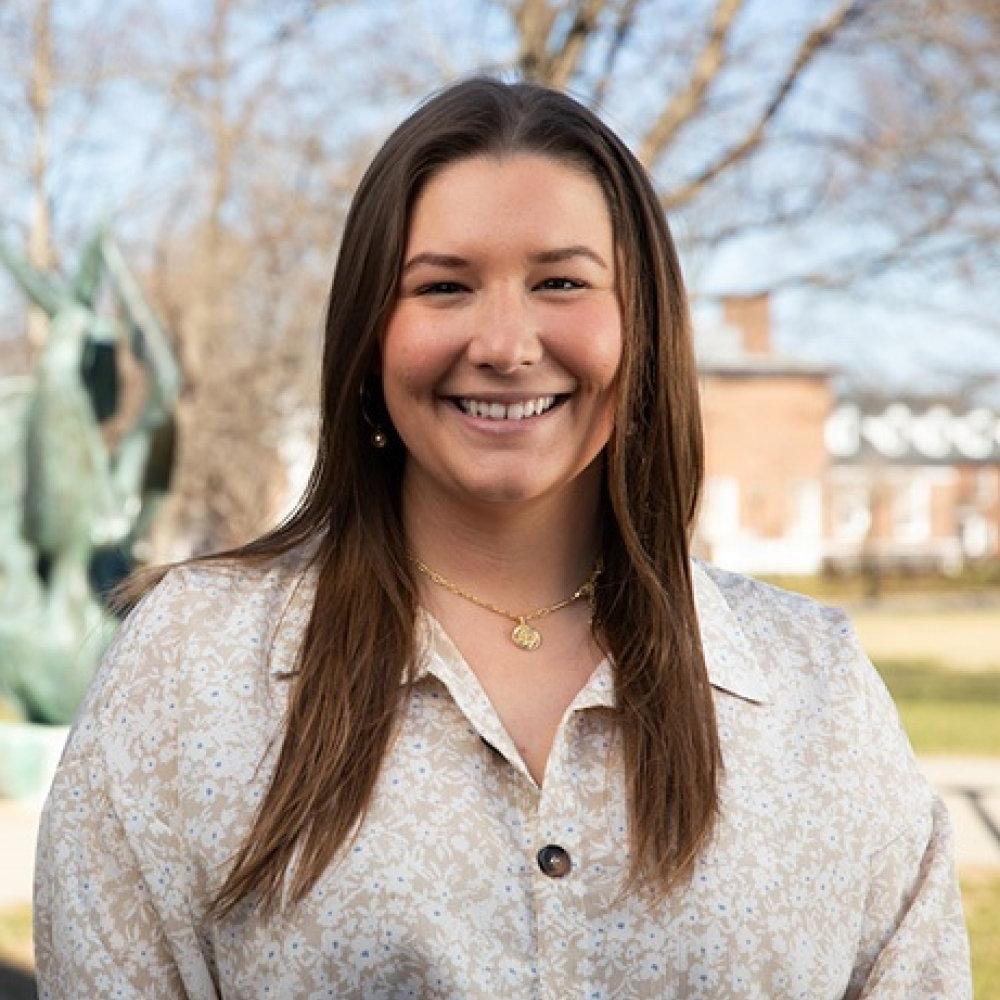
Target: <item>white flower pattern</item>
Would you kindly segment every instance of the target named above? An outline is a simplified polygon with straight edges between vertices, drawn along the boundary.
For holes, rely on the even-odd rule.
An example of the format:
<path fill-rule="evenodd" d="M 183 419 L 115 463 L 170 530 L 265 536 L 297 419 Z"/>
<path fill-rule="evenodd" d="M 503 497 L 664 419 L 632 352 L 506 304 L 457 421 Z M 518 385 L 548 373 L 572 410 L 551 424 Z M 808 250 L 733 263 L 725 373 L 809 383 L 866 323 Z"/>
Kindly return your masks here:
<path fill-rule="evenodd" d="M 740 576 L 694 564 L 696 600 L 724 755 L 721 821 L 690 882 L 658 908 L 639 898 L 616 899 L 629 860 L 620 747 L 611 725 L 612 667 L 601 662 L 562 719 L 541 788 L 536 785 L 472 671 L 434 618 L 420 612 L 421 675 L 396 743 L 386 758 L 370 814 L 352 847 L 330 867 L 298 910 L 263 923 L 247 900 L 219 923 L 204 915 L 273 772 L 289 685 L 279 674 L 293 665 L 316 585 L 299 552 L 263 571 L 198 566 L 172 570 L 118 630 L 75 723 L 43 814 L 37 850 L 34 932 L 40 997 L 219 998 L 594 998 L 928 999 L 970 997 L 968 947 L 952 858 L 949 816 L 919 773 L 890 698 L 842 613 Z M 568 851 L 572 868 L 562 879 L 543 875 L 535 855 L 549 843 Z"/>

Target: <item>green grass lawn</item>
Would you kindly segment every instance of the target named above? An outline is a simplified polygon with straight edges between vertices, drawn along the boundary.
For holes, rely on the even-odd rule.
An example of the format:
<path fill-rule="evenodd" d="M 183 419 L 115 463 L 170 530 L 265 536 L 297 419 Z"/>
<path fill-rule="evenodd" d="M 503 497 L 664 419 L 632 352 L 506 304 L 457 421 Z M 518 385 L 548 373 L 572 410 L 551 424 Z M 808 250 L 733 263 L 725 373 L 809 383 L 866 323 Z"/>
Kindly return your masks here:
<path fill-rule="evenodd" d="M 969 927 L 974 981 L 974 996 L 979 1000 L 1000 1000 L 1000 875 L 994 874 L 975 878 L 971 876 L 962 877 L 962 893 L 966 919 Z"/>
<path fill-rule="evenodd" d="M 1000 563 L 993 564 L 955 576 L 946 576 L 938 574 L 885 574 L 879 581 L 879 595 L 890 598 L 901 596 L 971 594 L 1000 601 Z M 835 604 L 860 602 L 870 596 L 870 582 L 860 576 L 795 576 L 766 574 L 759 577 L 777 586 L 807 594 L 821 601 Z"/>
<path fill-rule="evenodd" d="M 24 969 L 33 969 L 32 931 L 31 908 L 29 904 L 0 910 L 0 961 Z"/>
<path fill-rule="evenodd" d="M 876 665 L 894 699 L 914 749 L 919 753 L 944 753 L 1000 756 L 1000 671 L 964 672 L 949 670 L 931 662 L 879 661 Z"/>

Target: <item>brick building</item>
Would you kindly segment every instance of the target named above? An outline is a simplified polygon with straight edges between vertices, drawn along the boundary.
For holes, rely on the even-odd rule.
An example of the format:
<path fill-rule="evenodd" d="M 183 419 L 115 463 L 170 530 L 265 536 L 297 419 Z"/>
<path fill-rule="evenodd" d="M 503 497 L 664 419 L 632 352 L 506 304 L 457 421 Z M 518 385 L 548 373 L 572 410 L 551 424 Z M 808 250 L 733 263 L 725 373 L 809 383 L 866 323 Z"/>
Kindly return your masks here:
<path fill-rule="evenodd" d="M 971 562 L 1000 559 L 1000 416 L 987 407 L 971 407 L 959 400 L 895 399 L 857 397 L 840 401 L 827 422 L 826 445 L 832 463 L 828 473 L 827 562 L 850 569 L 865 561 L 894 568 L 933 569 L 954 572 Z"/>
<path fill-rule="evenodd" d="M 829 464 L 824 438 L 826 421 L 835 403 L 831 383 L 833 369 L 778 357 L 772 348 L 769 302 L 765 296 L 727 299 L 723 305 L 723 324 L 699 332 L 699 370 L 706 439 L 706 480 L 696 548 L 711 560 L 736 571 L 778 573 L 815 573 L 823 566 L 824 484 Z"/>
<path fill-rule="evenodd" d="M 769 303 L 765 295 L 725 300 L 721 323 L 699 329 L 697 345 L 706 439 L 706 485 L 695 541 L 696 552 L 727 568 L 748 573 L 811 574 L 830 566 L 852 570 L 867 562 L 890 568 L 922 568 L 953 571 L 971 561 L 1000 558 L 1000 413 L 941 401 L 836 397 L 833 386 L 834 368 L 780 357 L 772 347 Z"/>

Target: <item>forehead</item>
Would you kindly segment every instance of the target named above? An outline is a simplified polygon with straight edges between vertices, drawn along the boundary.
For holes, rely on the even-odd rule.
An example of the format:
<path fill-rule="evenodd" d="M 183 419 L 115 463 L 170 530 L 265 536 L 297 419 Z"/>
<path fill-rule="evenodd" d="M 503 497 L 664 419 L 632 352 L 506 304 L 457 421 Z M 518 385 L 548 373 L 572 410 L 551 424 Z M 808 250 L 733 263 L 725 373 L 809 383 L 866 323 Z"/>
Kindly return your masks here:
<path fill-rule="evenodd" d="M 429 245 L 433 240 L 465 245 L 479 242 L 536 244 L 538 249 L 551 245 L 586 244 L 609 251 L 613 244 L 612 221 L 599 181 L 581 167 L 545 155 L 520 153 L 500 156 L 484 155 L 457 160 L 441 168 L 429 179 L 416 200 L 411 214 L 408 237 L 408 251 L 438 250 L 442 247 Z"/>

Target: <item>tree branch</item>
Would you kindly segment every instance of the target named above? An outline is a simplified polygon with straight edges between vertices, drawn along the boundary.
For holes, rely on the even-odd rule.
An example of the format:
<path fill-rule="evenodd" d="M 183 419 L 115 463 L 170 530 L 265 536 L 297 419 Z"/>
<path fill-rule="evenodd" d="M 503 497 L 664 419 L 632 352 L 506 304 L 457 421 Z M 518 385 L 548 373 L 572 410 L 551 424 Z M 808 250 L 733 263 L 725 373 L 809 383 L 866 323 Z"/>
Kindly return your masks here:
<path fill-rule="evenodd" d="M 924 241 L 944 232 L 953 220 L 958 209 L 958 201 L 952 201 L 918 226 L 903 234 L 889 248 L 863 257 L 859 260 L 856 254 L 829 261 L 820 269 L 785 276 L 770 284 L 767 290 L 773 292 L 803 286 L 826 289 L 845 289 L 877 277 L 894 265 L 907 259 L 910 250 Z"/>
<path fill-rule="evenodd" d="M 596 29 L 599 17 L 607 4 L 607 0 L 578 0 L 575 17 L 559 49 L 549 55 L 545 82 L 550 86 L 561 89 L 566 87 L 576 71 L 589 40 Z"/>
<path fill-rule="evenodd" d="M 608 86 L 613 76 L 617 60 L 633 28 L 637 9 L 641 0 L 625 0 L 619 9 L 611 40 L 606 55 L 601 75 L 596 82 L 591 100 L 591 107 L 600 108 L 605 100 Z"/>
<path fill-rule="evenodd" d="M 514 23 L 520 41 L 517 65 L 526 80 L 539 80 L 545 72 L 548 60 L 547 48 L 552 26 L 558 14 L 558 10 L 551 8 L 546 0 L 521 0 L 514 11 Z"/>
<path fill-rule="evenodd" d="M 676 189 L 663 195 L 663 203 L 667 209 L 672 209 L 687 202 L 729 167 L 745 158 L 761 144 L 768 126 L 781 108 L 802 74 L 818 54 L 830 44 L 844 25 L 859 15 L 866 5 L 867 0 L 843 0 L 825 21 L 810 32 L 799 48 L 792 63 L 773 96 L 742 140 L 727 150 L 692 179 Z"/>
<path fill-rule="evenodd" d="M 727 40 L 736 18 L 746 0 L 717 0 L 707 41 L 697 59 L 687 86 L 670 101 L 646 134 L 640 146 L 639 159 L 650 170 L 683 126 L 694 117 L 702 106 L 708 89 L 719 73 L 725 61 Z"/>

